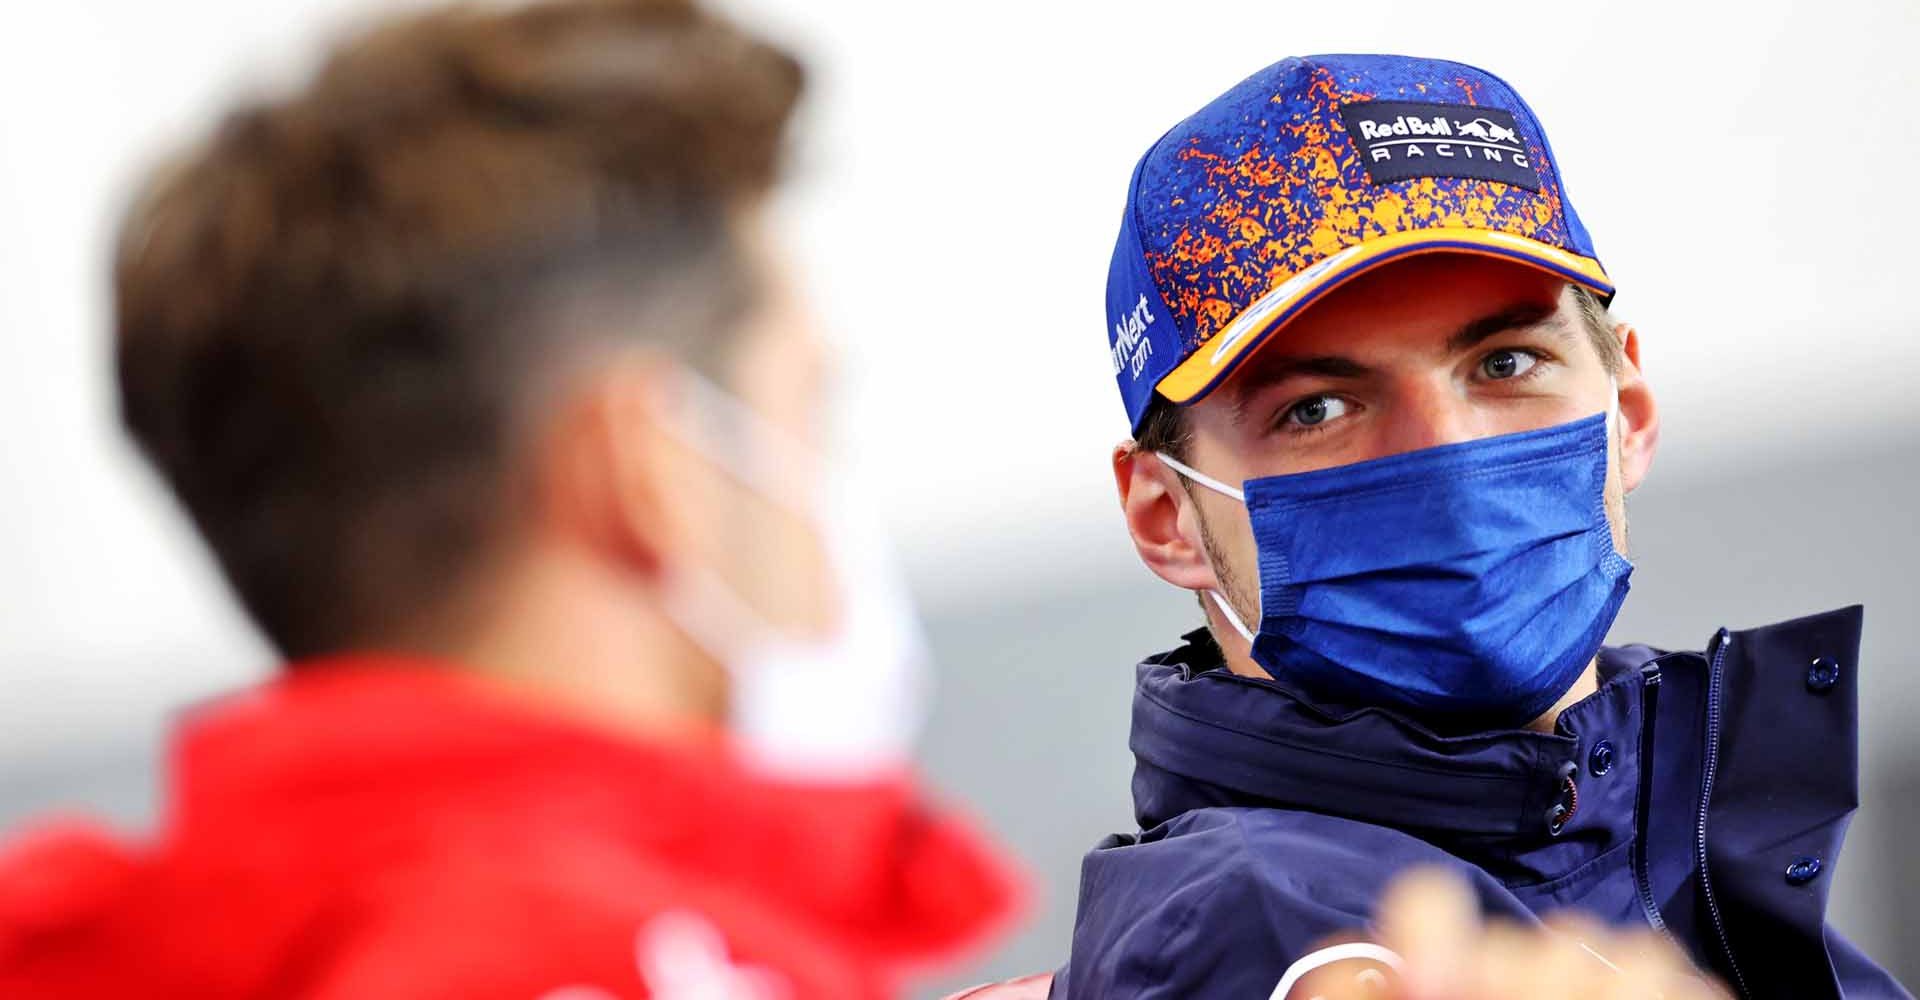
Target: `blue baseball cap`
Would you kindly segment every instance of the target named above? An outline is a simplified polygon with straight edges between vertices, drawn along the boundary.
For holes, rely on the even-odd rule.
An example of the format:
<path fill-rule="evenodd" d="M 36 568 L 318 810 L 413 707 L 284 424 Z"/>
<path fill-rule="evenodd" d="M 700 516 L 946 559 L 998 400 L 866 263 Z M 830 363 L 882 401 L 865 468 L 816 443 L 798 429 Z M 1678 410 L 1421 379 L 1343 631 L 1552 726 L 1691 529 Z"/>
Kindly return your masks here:
<path fill-rule="evenodd" d="M 1182 406 L 1203 398 L 1284 324 L 1334 287 L 1374 267 L 1411 254 L 1443 251 L 1479 254 L 1514 260 L 1563 277 L 1610 301 L 1615 291 L 1565 193 L 1548 140 L 1533 112 L 1508 84 L 1483 70 L 1449 61 L 1387 55 L 1325 55 L 1285 59 L 1249 77 L 1167 132 L 1144 154 L 1133 173 L 1108 279 L 1107 316 L 1113 370 L 1135 433 L 1155 393 Z"/>

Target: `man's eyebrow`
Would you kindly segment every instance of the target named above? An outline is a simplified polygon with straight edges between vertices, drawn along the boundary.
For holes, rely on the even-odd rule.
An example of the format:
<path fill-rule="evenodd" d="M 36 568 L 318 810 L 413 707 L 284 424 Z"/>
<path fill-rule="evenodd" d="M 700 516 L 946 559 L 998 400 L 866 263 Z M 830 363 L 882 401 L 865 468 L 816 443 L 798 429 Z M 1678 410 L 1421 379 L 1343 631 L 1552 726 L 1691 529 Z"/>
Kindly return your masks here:
<path fill-rule="evenodd" d="M 1559 321 L 1557 304 L 1549 302 L 1513 305 L 1469 322 L 1461 327 L 1449 337 L 1446 347 L 1449 354 L 1457 354 L 1499 334 L 1527 328 L 1544 327 L 1550 332 L 1564 336 L 1569 332 L 1564 322 Z"/>
<path fill-rule="evenodd" d="M 1351 358 L 1335 355 L 1300 357 L 1279 355 L 1254 358 L 1233 386 L 1231 417 L 1236 426 L 1245 423 L 1249 404 L 1256 395 L 1274 385 L 1298 376 L 1313 376 L 1354 379 L 1372 374 L 1374 369 Z M 1514 304 L 1466 323 L 1448 338 L 1446 349 L 1450 355 L 1463 352 L 1494 336 L 1522 329 L 1539 328 L 1563 338 L 1572 335 L 1555 302 Z"/>
<path fill-rule="evenodd" d="M 1234 384 L 1232 402 L 1232 420 L 1236 425 L 1244 423 L 1248 405 L 1254 396 L 1265 389 L 1291 378 L 1309 375 L 1336 378 L 1360 378 L 1372 373 L 1373 369 L 1350 358 L 1335 355 L 1304 357 L 1283 356 L 1257 358 Z"/>

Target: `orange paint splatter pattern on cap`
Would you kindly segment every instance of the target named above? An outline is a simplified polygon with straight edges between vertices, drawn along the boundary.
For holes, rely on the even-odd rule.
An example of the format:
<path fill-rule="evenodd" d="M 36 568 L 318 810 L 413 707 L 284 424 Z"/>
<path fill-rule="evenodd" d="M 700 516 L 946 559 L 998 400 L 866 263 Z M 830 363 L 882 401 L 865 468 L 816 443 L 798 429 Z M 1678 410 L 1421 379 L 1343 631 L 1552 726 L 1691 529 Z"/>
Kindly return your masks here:
<path fill-rule="evenodd" d="M 1224 331 L 1231 331 L 1214 352 L 1238 354 L 1285 321 L 1292 298 L 1307 300 L 1354 273 L 1402 253 L 1449 249 L 1502 254 L 1551 269 L 1612 295 L 1586 232 L 1566 201 L 1550 148 L 1532 112 L 1502 80 L 1462 64 L 1397 56 L 1328 56 L 1285 60 L 1250 78 L 1167 132 L 1137 166 L 1109 284 L 1108 305 L 1116 376 L 1136 422 L 1154 388 L 1181 402 L 1204 394 L 1238 359 L 1195 356 Z M 1176 389 L 1160 385 L 1179 368 Z"/>

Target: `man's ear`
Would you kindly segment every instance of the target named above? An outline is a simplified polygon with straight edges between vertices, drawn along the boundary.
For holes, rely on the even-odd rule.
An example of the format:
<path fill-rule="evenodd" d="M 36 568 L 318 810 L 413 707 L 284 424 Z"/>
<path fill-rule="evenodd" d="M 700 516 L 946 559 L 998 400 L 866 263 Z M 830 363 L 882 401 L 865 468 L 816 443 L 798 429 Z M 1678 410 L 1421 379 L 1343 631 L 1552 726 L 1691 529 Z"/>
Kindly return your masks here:
<path fill-rule="evenodd" d="M 1619 429 L 1620 476 L 1624 492 L 1631 493 L 1640 486 L 1651 468 L 1659 443 L 1660 430 L 1659 409 L 1653 392 L 1641 368 L 1639 337 L 1635 328 L 1625 322 L 1614 326 L 1614 334 L 1620 341 L 1624 360 L 1618 376 L 1618 385 L 1621 425 Z"/>
<path fill-rule="evenodd" d="M 1112 466 L 1125 521 L 1141 560 L 1158 576 L 1174 586 L 1193 591 L 1216 590 L 1220 587 L 1201 539 L 1198 509 L 1174 471 L 1152 454 L 1141 451 L 1131 439 L 1116 446 L 1112 454 Z"/>
<path fill-rule="evenodd" d="M 673 497 L 662 487 L 676 476 L 675 464 L 683 460 L 678 444 L 661 425 L 661 395 L 677 389 L 669 366 L 624 357 L 595 367 L 591 374 L 561 390 L 566 398 L 553 422 L 538 437 L 541 459 L 535 463 L 538 516 L 544 528 L 571 544 L 590 548 L 611 565 L 645 575 L 656 575 L 683 533 Z"/>

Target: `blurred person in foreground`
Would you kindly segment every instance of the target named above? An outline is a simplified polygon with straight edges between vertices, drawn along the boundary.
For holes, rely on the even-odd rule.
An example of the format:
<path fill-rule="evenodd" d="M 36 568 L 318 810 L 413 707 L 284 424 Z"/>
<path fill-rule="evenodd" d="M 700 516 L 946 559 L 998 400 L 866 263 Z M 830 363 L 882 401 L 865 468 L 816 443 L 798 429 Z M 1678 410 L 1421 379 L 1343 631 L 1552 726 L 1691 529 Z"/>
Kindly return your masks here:
<path fill-rule="evenodd" d="M 1747 631 L 1719 630 L 1700 653 L 1602 645 L 1628 587 L 1626 497 L 1649 475 L 1661 429 L 1636 330 L 1607 312 L 1615 290 L 1571 204 L 1539 120 L 1503 80 L 1458 62 L 1346 54 L 1283 60 L 1243 81 L 1157 140 L 1135 168 L 1108 281 L 1108 345 L 1133 435 L 1111 453 L 1123 514 L 1140 558 L 1163 580 L 1198 595 L 1206 626 L 1138 666 L 1131 741 L 1138 832 L 1110 837 L 1085 858 L 1071 960 L 1051 989 L 1055 998 L 1333 995 L 1315 970 L 1349 960 L 1328 939 L 1380 931 L 1382 895 L 1398 871 L 1435 865 L 1468 883 L 1480 909 L 1522 929 L 1564 912 L 1607 927 L 1658 932 L 1742 998 L 1906 998 L 1909 994 L 1825 923 L 1826 896 L 1856 792 L 1859 607 Z M 1578 989 L 1611 989 L 1612 942 L 1574 929 L 1462 936 L 1517 983 L 1534 954 L 1592 953 Z"/>
<path fill-rule="evenodd" d="M 276 679 L 193 712 L 179 727 L 163 819 L 151 840 L 128 841 L 76 823 L 19 835 L 0 861 L 0 997 L 81 997 L 859 998 L 892 996 L 903 975 L 955 957 L 1008 917 L 1018 886 L 994 847 L 919 796 L 906 757 L 921 650 L 908 607 L 821 462 L 824 359 L 765 214 L 801 72 L 793 59 L 683 0 L 557 0 L 536 6 L 441 9 L 378 25 L 335 50 L 305 90 L 234 112 L 211 137 L 154 176 L 124 224 L 115 272 L 117 370 L 124 423 L 189 513 L 251 617 L 288 661 Z"/>

